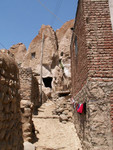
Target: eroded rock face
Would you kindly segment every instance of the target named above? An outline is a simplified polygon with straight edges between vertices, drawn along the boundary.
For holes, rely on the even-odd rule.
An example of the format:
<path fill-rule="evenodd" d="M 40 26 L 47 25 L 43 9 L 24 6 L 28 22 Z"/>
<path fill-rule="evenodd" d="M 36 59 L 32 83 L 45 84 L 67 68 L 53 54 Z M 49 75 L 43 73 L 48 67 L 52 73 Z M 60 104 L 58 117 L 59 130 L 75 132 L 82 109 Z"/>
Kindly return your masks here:
<path fill-rule="evenodd" d="M 43 67 L 50 72 L 51 72 L 51 69 L 55 67 L 58 63 L 58 58 L 57 45 L 55 33 L 53 29 L 48 25 L 49 26 L 42 25 L 41 29 L 40 29 L 39 33 L 32 41 L 28 49 L 28 51 L 25 57 L 25 59 L 22 65 L 24 67 L 31 67 L 36 73 L 40 74 L 40 61 L 41 55 L 42 41 L 42 37 L 44 33 L 44 41 L 43 58 Z M 45 72 L 43 68 L 43 75 L 45 76 L 47 71 Z"/>
<path fill-rule="evenodd" d="M 70 63 L 71 65 L 70 56 L 70 47 L 72 32 L 70 28 L 67 30 L 67 31 L 59 44 L 59 57 L 62 62 L 62 64 L 64 68 L 64 72 L 66 77 L 71 77 L 71 71 L 70 70 L 71 66 Z"/>
<path fill-rule="evenodd" d="M 14 55 L 15 59 L 18 64 L 22 64 L 22 63 L 24 59 L 24 57 L 27 51 L 25 45 L 23 43 L 20 43 L 13 45 L 10 49 L 9 51 Z"/>
<path fill-rule="evenodd" d="M 74 20 L 73 20 L 66 22 L 60 29 L 56 31 L 56 33 L 58 41 L 58 46 L 59 62 L 59 68 L 57 65 L 53 71 L 53 87 L 54 91 L 62 90 L 63 91 L 69 90 L 71 87 L 71 68 L 70 51 L 70 46 L 72 34 L 72 28 L 71 30 L 72 26 L 73 28 Z"/>
<path fill-rule="evenodd" d="M 51 92 L 49 92 L 52 88 L 53 92 L 62 91 L 66 91 L 70 89 L 71 81 L 71 70 L 70 65 L 71 67 L 70 56 L 70 46 L 72 33 L 72 29 L 71 29 L 73 26 L 74 20 L 72 20 L 67 22 L 60 28 L 60 29 L 56 31 L 56 34 L 54 31 L 48 24 L 48 26 L 42 25 L 38 35 L 33 39 L 29 47 L 24 60 L 22 64 L 22 67 L 27 68 L 27 67 L 31 67 L 34 74 L 38 80 L 39 84 L 42 84 L 40 83 L 41 63 L 41 54 L 42 44 L 43 34 L 44 36 L 43 53 L 42 72 L 42 78 L 46 78 L 51 77 L 52 79 L 52 85 L 51 89 L 42 90 L 47 92 L 47 96 L 50 95 Z M 43 89 L 45 89 L 44 82 L 42 82 Z"/>
<path fill-rule="evenodd" d="M 56 31 L 57 39 L 58 39 L 58 43 L 60 43 L 60 42 L 69 28 L 72 28 L 74 24 L 74 20 L 69 20 L 71 21 L 67 21 L 61 28 Z"/>
<path fill-rule="evenodd" d="M 52 86 L 54 92 L 57 91 L 63 90 L 63 84 L 62 86 L 63 78 L 63 73 L 61 68 L 57 66 L 56 66 L 54 70 L 52 70 L 53 77 Z"/>

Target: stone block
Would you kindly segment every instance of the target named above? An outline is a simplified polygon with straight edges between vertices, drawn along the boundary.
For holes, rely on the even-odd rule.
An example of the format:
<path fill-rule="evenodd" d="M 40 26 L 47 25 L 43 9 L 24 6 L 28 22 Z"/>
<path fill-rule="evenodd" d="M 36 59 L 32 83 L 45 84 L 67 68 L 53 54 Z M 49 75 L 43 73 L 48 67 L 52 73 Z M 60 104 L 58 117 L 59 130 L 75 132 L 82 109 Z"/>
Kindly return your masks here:
<path fill-rule="evenodd" d="M 31 143 L 29 142 L 24 142 L 24 150 L 36 150 L 35 146 Z"/>
<path fill-rule="evenodd" d="M 59 118 L 60 122 L 64 121 L 68 121 L 68 119 L 66 115 L 62 114 L 59 116 Z"/>

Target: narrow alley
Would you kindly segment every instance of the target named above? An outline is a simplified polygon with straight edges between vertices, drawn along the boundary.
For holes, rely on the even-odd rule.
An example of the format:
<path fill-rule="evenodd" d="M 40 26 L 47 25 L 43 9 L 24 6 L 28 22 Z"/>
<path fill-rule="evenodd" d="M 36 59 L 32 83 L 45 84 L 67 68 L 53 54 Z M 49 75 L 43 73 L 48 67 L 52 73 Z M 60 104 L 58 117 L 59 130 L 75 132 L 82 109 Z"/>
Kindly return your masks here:
<path fill-rule="evenodd" d="M 33 144 L 36 146 L 36 150 L 82 150 L 79 138 L 78 137 L 76 131 L 74 127 L 74 124 L 70 122 L 68 122 L 65 124 L 64 124 L 59 121 L 59 117 L 57 115 L 53 115 L 53 113 L 52 113 L 55 108 L 55 104 L 52 101 L 48 101 L 42 105 L 39 109 L 39 111 L 38 115 L 34 115 L 33 118 L 34 126 L 35 124 L 36 135 L 38 139 L 39 140 L 35 143 Z"/>

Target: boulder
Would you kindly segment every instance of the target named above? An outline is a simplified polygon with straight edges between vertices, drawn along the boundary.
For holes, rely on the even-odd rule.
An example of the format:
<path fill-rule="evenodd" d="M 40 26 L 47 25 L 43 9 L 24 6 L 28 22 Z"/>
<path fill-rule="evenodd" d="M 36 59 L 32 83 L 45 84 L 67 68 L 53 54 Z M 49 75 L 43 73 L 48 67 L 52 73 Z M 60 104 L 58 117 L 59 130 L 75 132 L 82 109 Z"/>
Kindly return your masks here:
<path fill-rule="evenodd" d="M 68 110 L 64 110 L 63 113 L 64 115 L 68 115 L 69 111 Z"/>
<path fill-rule="evenodd" d="M 33 103 L 27 100 L 21 100 L 20 105 L 21 108 L 32 108 L 33 107 Z"/>
<path fill-rule="evenodd" d="M 68 121 L 68 119 L 66 115 L 62 114 L 61 114 L 59 118 L 60 122 L 64 121 Z"/>
<path fill-rule="evenodd" d="M 36 150 L 35 146 L 31 143 L 29 142 L 24 142 L 24 150 Z"/>
<path fill-rule="evenodd" d="M 68 113 L 67 117 L 70 118 L 72 118 L 72 112 L 68 112 Z"/>
<path fill-rule="evenodd" d="M 56 113 L 61 113 L 65 110 L 62 108 L 58 108 L 56 111 Z"/>

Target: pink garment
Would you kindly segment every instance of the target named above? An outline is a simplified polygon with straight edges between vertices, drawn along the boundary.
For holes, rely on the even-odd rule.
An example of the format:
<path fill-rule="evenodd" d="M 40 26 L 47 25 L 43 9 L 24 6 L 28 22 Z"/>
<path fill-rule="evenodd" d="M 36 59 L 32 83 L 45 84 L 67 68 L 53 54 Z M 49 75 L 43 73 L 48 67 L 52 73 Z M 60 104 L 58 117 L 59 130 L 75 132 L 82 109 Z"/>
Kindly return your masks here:
<path fill-rule="evenodd" d="M 78 113 L 83 113 L 83 104 L 81 104 L 79 108 L 77 110 Z"/>

